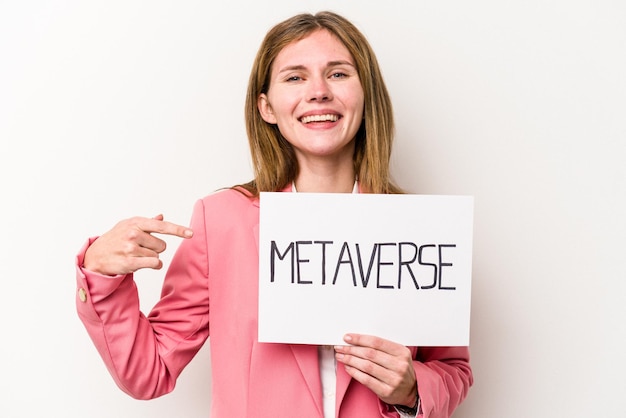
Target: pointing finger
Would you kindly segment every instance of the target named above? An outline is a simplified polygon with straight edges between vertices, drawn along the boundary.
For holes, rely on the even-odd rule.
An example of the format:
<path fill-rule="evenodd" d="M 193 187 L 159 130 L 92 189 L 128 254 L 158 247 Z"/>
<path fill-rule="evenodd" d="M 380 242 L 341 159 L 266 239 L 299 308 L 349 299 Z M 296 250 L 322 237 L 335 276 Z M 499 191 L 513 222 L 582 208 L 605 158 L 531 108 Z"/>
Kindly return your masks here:
<path fill-rule="evenodd" d="M 152 219 L 144 219 L 137 224 L 138 228 L 147 233 L 155 233 L 180 237 L 181 238 L 191 238 L 193 235 L 193 231 L 189 228 L 176 224 L 162 220 L 164 216 L 159 215 Z"/>

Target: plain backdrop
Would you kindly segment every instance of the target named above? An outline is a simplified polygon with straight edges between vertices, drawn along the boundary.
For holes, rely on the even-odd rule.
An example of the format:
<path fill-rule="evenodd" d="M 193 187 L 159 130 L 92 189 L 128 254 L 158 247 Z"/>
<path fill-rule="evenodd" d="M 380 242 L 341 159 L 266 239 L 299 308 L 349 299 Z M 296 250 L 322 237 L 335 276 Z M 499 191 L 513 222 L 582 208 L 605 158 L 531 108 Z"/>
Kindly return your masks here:
<path fill-rule="evenodd" d="M 217 189 L 250 180 L 251 171 L 243 120 L 243 105 L 250 66 L 263 36 L 272 25 L 296 13 L 332 9 L 351 19 L 366 35 L 376 51 L 393 100 L 398 125 L 392 172 L 398 183 L 412 193 L 473 195 L 475 199 L 471 350 L 476 383 L 455 418 L 626 417 L 624 353 L 626 308 L 626 5 L 620 1 L 603 0 L 345 1 L 272 1 L 232 0 L 228 2 L 147 0 L 47 1 L 0 0 L 0 277 L 2 284 L 0 295 L 0 417 L 208 417 L 210 405 L 210 353 L 208 343 L 184 371 L 174 393 L 152 401 L 135 401 L 116 388 L 75 313 L 74 256 L 87 237 L 105 232 L 119 220 L 135 215 L 152 216 L 162 212 L 172 222 L 187 224 L 195 200 Z M 163 272 L 139 273 L 142 309 L 148 310 L 158 298 Z M 166 263 L 178 242 L 171 239 Z"/>

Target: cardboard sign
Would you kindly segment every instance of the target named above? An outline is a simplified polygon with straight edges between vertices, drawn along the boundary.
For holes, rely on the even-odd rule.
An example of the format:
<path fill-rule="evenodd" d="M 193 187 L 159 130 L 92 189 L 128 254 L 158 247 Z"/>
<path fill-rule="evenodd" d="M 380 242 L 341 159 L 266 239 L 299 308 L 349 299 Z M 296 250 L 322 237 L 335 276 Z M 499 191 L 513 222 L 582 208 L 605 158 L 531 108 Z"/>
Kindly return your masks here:
<path fill-rule="evenodd" d="M 348 332 L 374 335 L 407 345 L 420 346 L 460 346 L 469 344 L 472 253 L 473 197 L 462 196 L 290 193 L 261 193 L 260 201 L 259 262 L 259 342 L 316 344 L 345 344 L 342 338 Z"/>

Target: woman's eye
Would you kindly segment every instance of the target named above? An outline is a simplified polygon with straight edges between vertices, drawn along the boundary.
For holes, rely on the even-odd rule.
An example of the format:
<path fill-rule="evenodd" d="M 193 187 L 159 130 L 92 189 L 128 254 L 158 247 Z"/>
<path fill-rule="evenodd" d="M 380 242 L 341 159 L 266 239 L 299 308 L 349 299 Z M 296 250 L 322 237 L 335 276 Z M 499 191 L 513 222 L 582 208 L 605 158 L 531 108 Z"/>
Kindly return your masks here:
<path fill-rule="evenodd" d="M 292 76 L 288 78 L 287 77 L 287 81 L 300 81 L 301 79 L 301 77 L 299 76 Z"/>
<path fill-rule="evenodd" d="M 347 77 L 347 74 L 340 72 L 334 72 L 336 73 L 332 73 L 331 77 L 334 78 L 342 78 Z"/>

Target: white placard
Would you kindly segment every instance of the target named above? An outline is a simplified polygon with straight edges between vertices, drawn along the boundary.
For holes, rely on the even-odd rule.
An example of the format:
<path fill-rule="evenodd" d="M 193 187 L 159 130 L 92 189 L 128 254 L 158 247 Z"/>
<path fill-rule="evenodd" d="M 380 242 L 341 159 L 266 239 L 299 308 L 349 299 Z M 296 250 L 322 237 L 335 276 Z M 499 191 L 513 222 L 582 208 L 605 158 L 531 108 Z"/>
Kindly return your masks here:
<path fill-rule="evenodd" d="M 473 198 L 467 196 L 396 195 L 296 193 L 261 193 L 260 202 L 259 259 L 259 342 L 317 344 L 344 344 L 342 337 L 349 332 L 376 335 L 405 345 L 422 346 L 469 346 L 472 258 Z"/>

